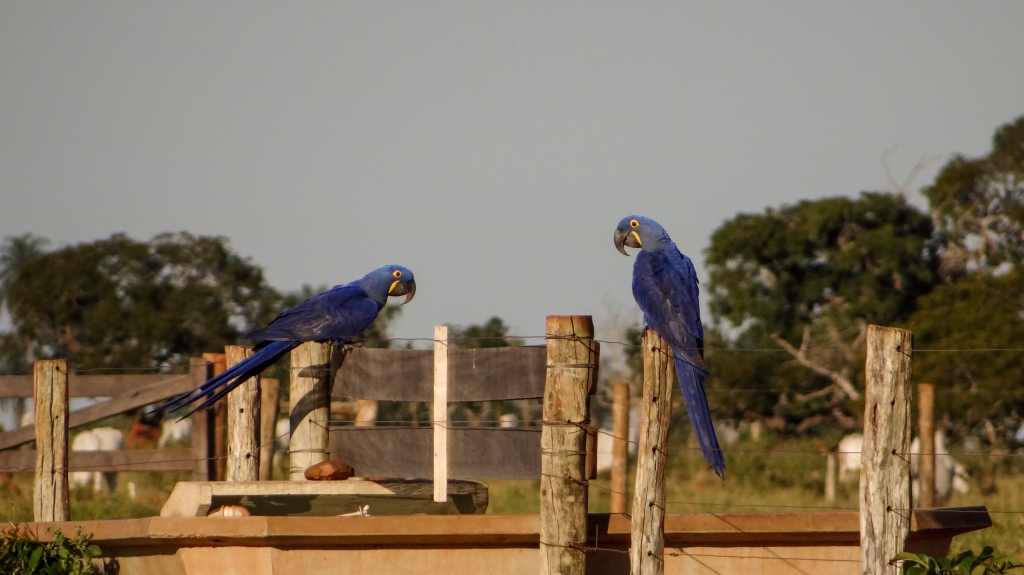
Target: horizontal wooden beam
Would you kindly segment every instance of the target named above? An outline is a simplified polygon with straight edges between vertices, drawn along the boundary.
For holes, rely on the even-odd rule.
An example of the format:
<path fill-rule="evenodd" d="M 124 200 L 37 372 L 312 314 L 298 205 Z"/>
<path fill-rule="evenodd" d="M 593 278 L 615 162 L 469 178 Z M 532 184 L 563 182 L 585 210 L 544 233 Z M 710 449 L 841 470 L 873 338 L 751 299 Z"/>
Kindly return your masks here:
<path fill-rule="evenodd" d="M 170 448 L 166 449 L 141 449 L 106 451 L 69 451 L 69 471 L 94 471 L 109 472 L 132 471 L 159 471 L 192 470 L 195 465 L 195 457 L 191 448 Z M 34 471 L 36 454 L 35 450 L 9 450 L 0 452 L 0 471 L 12 473 Z"/>
<path fill-rule="evenodd" d="M 69 420 L 69 428 L 79 427 L 99 420 L 176 396 L 194 388 L 193 376 L 189 374 L 165 376 L 158 380 L 125 392 L 110 399 L 70 413 Z M 9 432 L 0 433 L 0 450 L 6 450 L 35 440 L 35 426 L 24 426 Z"/>
<path fill-rule="evenodd" d="M 172 374 L 141 374 L 131 375 L 121 374 L 89 375 L 69 374 L 69 397 L 113 397 L 139 387 L 169 380 L 181 376 Z M 0 375 L 0 398 L 13 397 L 33 397 L 33 386 L 32 375 Z"/>
<path fill-rule="evenodd" d="M 448 356 L 449 387 L 448 402 L 495 401 L 539 398 L 543 396 L 546 367 L 546 346 L 517 346 L 515 347 L 472 349 L 450 349 Z M 336 399 L 352 398 L 391 401 L 410 401 L 431 402 L 433 398 L 433 351 L 378 348 L 356 348 L 348 351 L 338 369 L 332 395 Z"/>
<path fill-rule="evenodd" d="M 540 428 L 474 428 L 448 427 L 448 478 L 453 479 L 540 479 Z M 344 461 L 352 466 L 356 474 L 362 476 L 409 477 L 431 478 L 433 474 L 431 427 L 343 427 L 331 429 L 332 458 Z"/>

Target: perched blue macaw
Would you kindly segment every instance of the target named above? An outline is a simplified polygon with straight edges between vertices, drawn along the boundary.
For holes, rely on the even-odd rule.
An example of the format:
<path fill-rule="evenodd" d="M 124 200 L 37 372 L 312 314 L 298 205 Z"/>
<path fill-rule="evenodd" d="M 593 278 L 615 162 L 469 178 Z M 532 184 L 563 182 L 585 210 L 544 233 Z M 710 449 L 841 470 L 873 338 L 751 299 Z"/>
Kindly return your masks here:
<path fill-rule="evenodd" d="M 680 252 L 662 226 L 650 218 L 634 215 L 620 220 L 614 235 L 615 246 L 621 253 L 628 255 L 624 247 L 641 248 L 634 263 L 632 285 L 633 296 L 643 312 L 645 325 L 654 330 L 671 346 L 678 380 L 686 403 L 687 411 L 704 456 L 716 473 L 724 479 L 725 461 L 714 430 L 702 381 L 710 374 L 703 359 L 703 334 L 698 301 L 698 280 L 691 260 Z"/>
<path fill-rule="evenodd" d="M 185 416 L 209 406 L 246 380 L 258 374 L 301 343 L 310 341 L 348 343 L 371 324 L 386 303 L 389 296 L 406 296 L 403 304 L 413 300 L 416 288 L 413 272 L 399 265 L 388 265 L 372 271 L 359 280 L 335 287 L 302 302 L 282 313 L 266 327 L 248 334 L 246 338 L 257 342 L 252 355 L 195 389 L 179 396 L 154 410 L 177 409 L 200 400 L 205 400 Z"/>

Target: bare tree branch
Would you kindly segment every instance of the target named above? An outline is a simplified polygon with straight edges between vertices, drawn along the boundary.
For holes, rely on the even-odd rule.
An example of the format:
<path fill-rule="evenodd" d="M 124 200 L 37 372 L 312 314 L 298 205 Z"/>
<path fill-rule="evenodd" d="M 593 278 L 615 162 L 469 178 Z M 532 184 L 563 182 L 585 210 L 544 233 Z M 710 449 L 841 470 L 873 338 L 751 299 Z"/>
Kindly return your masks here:
<path fill-rule="evenodd" d="M 851 399 L 856 400 L 860 398 L 860 395 L 854 387 L 848 378 L 841 374 L 833 371 L 809 359 L 804 352 L 806 348 L 809 331 L 805 329 L 804 341 L 801 345 L 801 350 L 795 348 L 777 334 L 770 335 L 774 341 L 789 353 L 802 365 L 818 374 L 830 379 Z"/>

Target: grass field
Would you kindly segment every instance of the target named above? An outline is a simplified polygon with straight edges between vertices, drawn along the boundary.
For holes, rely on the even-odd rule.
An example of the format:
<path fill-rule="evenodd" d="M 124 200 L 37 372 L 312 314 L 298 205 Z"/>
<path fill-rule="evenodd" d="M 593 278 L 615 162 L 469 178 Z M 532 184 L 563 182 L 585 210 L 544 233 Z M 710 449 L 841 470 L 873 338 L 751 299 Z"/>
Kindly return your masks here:
<path fill-rule="evenodd" d="M 835 502 L 823 500 L 825 461 L 812 440 L 778 440 L 744 441 L 727 448 L 728 477 L 723 483 L 708 469 L 697 449 L 687 446 L 684 438 L 673 438 L 667 470 L 667 499 L 669 512 L 711 511 L 723 512 L 824 511 L 832 509 L 857 509 L 857 482 L 838 484 Z M 971 473 L 971 491 L 966 494 L 954 494 L 946 506 L 985 505 L 991 514 L 994 525 L 988 529 L 954 538 L 952 552 L 991 545 L 999 552 L 1024 558 L 1024 456 L 993 457 L 955 454 Z M 72 491 L 71 515 L 76 520 L 156 516 L 175 483 L 188 478 L 188 473 L 120 473 L 115 494 L 95 494 L 88 490 Z M 487 481 L 490 488 L 489 514 L 539 513 L 539 481 Z M 32 517 L 31 474 L 20 474 L 0 485 L 0 521 L 29 521 Z M 606 474 L 591 483 L 590 512 L 607 512 L 610 504 L 609 480 Z M 128 498 L 128 483 L 135 483 L 136 500 Z"/>

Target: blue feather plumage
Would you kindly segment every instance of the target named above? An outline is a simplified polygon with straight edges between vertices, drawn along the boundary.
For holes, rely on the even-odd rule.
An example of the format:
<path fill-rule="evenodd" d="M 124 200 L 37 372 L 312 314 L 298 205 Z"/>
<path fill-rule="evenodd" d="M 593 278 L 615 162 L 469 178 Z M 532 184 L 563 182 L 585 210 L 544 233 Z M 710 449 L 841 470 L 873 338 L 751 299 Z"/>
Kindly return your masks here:
<path fill-rule="evenodd" d="M 625 253 L 624 246 L 641 248 L 634 263 L 632 286 L 634 298 L 643 312 L 645 324 L 656 332 L 672 347 L 678 382 L 685 400 L 688 414 L 705 459 L 719 476 L 724 477 L 725 461 L 717 439 L 702 382 L 710 375 L 703 358 L 703 330 L 700 317 L 698 298 L 698 280 L 691 260 L 680 252 L 659 223 L 641 216 L 629 216 L 620 222 L 615 235 L 616 246 Z"/>
<path fill-rule="evenodd" d="M 250 333 L 247 338 L 256 342 L 253 354 L 191 391 L 181 395 L 158 407 L 154 411 L 179 409 L 190 404 L 201 402 L 183 417 L 210 406 L 246 380 L 260 373 L 279 359 L 302 343 L 310 341 L 348 343 L 373 322 L 391 295 L 406 295 L 409 302 L 415 292 L 415 283 L 412 272 L 403 267 L 392 265 L 374 270 L 359 280 L 333 288 L 306 300 L 284 311 L 265 328 Z"/>

